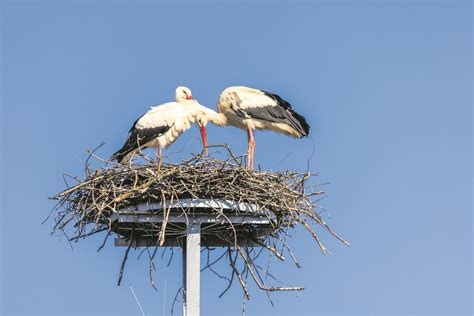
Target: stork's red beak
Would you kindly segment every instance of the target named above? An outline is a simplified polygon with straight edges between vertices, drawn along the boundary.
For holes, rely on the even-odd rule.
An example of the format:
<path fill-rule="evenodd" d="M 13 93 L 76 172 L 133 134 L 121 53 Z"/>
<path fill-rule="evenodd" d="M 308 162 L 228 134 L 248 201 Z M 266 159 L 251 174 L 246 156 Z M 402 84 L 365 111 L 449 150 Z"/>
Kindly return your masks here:
<path fill-rule="evenodd" d="M 191 100 L 194 98 L 190 95 L 186 97 L 187 100 Z"/>

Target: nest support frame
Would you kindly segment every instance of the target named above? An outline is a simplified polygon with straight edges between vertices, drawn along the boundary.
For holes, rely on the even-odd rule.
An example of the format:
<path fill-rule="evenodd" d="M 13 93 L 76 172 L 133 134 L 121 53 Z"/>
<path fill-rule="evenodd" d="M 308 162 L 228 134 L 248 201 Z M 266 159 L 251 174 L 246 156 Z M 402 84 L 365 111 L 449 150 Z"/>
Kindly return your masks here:
<path fill-rule="evenodd" d="M 262 247 L 264 243 L 264 238 L 271 230 L 272 226 L 276 225 L 276 217 L 271 211 L 258 209 L 255 205 L 244 203 L 236 203 L 226 200 L 192 199 L 187 199 L 173 202 L 168 205 L 161 203 L 142 203 L 119 210 L 110 217 L 111 223 L 111 230 L 119 236 L 115 240 L 115 246 L 131 248 L 146 247 L 180 247 L 182 251 L 183 275 L 183 315 L 200 315 L 200 261 L 201 247 L 231 247 L 237 245 L 241 247 Z M 219 215 L 216 215 L 215 209 L 219 209 Z M 158 235 L 163 232 L 163 237 Z"/>

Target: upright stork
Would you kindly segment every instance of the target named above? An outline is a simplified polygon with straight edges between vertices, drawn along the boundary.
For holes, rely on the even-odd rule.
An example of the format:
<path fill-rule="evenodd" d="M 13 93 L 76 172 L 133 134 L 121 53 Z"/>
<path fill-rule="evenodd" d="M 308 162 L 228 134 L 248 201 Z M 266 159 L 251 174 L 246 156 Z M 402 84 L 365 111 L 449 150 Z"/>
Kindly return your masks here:
<path fill-rule="evenodd" d="M 186 87 L 178 87 L 176 90 L 176 102 L 169 102 L 158 106 L 154 106 L 147 112 L 136 120 L 129 131 L 125 143 L 122 148 L 112 155 L 112 160 L 116 160 L 120 163 L 127 163 L 135 153 L 149 147 L 158 148 L 158 159 L 161 164 L 162 157 L 162 148 L 165 148 L 172 144 L 183 132 L 190 128 L 192 123 L 197 124 L 200 128 L 203 145 L 207 153 L 207 139 L 205 126 L 210 121 L 217 125 L 221 126 L 225 124 L 224 118 L 218 116 L 216 112 L 209 109 L 199 104 L 199 102 L 193 99 L 191 90 Z"/>
<path fill-rule="evenodd" d="M 278 95 L 261 90 L 240 86 L 233 86 L 225 89 L 220 95 L 218 102 L 218 112 L 223 114 L 226 118 L 229 124 L 247 131 L 248 137 L 248 155 L 247 168 L 253 169 L 255 143 L 253 132 L 254 129 L 270 130 L 297 138 L 302 138 L 309 134 L 310 127 L 303 116 L 295 112 L 290 104 Z"/>

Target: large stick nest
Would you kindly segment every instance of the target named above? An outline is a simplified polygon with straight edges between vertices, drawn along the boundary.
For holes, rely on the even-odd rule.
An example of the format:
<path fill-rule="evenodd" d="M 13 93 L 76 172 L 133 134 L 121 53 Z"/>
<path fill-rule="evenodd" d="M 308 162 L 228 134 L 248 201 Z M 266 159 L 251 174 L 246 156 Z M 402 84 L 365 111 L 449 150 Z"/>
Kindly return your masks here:
<path fill-rule="evenodd" d="M 54 230 L 66 233 L 70 241 L 75 241 L 102 231 L 113 232 L 130 240 L 119 277 L 119 285 L 121 279 L 126 258 L 134 239 L 145 238 L 152 240 L 155 251 L 150 258 L 150 278 L 153 258 L 157 247 L 164 244 L 166 239 L 185 236 L 185 226 L 166 222 L 166 218 L 172 213 L 188 217 L 193 215 L 196 210 L 189 208 L 168 209 L 165 206 L 177 201 L 193 199 L 224 200 L 236 203 L 246 203 L 259 209 L 258 216 L 267 216 L 271 219 L 270 224 L 265 227 L 250 225 L 235 225 L 225 220 L 230 214 L 219 208 L 209 208 L 202 210 L 209 215 L 223 218 L 222 223 L 202 227 L 202 240 L 217 238 L 228 243 L 225 253 L 220 259 L 227 258 L 232 269 L 228 279 L 230 285 L 236 276 L 244 291 L 245 297 L 249 297 L 246 278 L 249 274 L 260 288 L 267 291 L 282 290 L 301 290 L 301 287 L 287 286 L 268 287 L 259 275 L 263 270 L 256 260 L 263 250 L 284 261 L 284 254 L 288 253 L 296 265 L 300 267 L 287 243 L 288 231 L 300 225 L 312 236 L 323 253 L 329 253 L 322 243 L 316 231 L 318 225 L 335 237 L 345 243 L 324 221 L 318 213 L 320 209 L 318 203 L 323 193 L 318 185 L 313 184 L 312 178 L 317 176 L 309 172 L 303 173 L 288 171 L 277 172 L 249 170 L 242 166 L 242 157 L 237 157 L 225 146 L 228 151 L 227 159 L 220 160 L 212 157 L 197 155 L 178 164 L 161 164 L 145 159 L 142 163 L 121 165 L 108 163 L 99 169 L 92 170 L 86 161 L 86 178 L 82 180 L 73 177 L 78 183 L 53 197 L 58 201 Z M 161 203 L 165 208 L 159 211 L 164 218 L 163 223 L 120 224 L 111 221 L 111 216 L 122 210 L 144 203 Z M 259 251 L 247 245 L 260 245 Z M 240 257 L 242 268 L 238 268 L 237 261 Z M 241 215 L 241 211 L 236 210 L 234 215 Z M 208 263 L 208 268 L 216 262 Z"/>

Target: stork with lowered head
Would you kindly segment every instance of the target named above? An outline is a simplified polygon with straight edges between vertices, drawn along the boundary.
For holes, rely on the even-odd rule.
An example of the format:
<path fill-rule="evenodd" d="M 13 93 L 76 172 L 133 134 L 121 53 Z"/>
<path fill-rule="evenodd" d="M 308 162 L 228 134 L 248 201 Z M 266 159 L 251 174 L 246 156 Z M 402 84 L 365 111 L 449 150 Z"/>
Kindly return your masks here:
<path fill-rule="evenodd" d="M 190 128 L 193 123 L 198 125 L 200 129 L 203 145 L 207 153 L 207 145 L 206 125 L 210 121 L 216 125 L 221 126 L 226 125 L 226 118 L 212 110 L 201 105 L 197 100 L 193 99 L 191 89 L 181 86 L 176 89 L 176 102 L 169 102 L 156 106 L 152 106 L 150 110 L 136 120 L 129 131 L 127 138 L 122 148 L 112 155 L 112 160 L 116 160 L 122 164 L 128 162 L 134 154 L 148 147 L 154 148 L 158 148 L 158 159 L 160 163 L 162 159 L 162 149 L 171 145 L 182 133 Z"/>
<path fill-rule="evenodd" d="M 254 129 L 266 130 L 270 130 L 296 138 L 303 138 L 309 134 L 310 127 L 305 118 L 301 115 L 294 111 L 290 103 L 283 99 L 278 95 L 262 90 L 241 86 L 233 86 L 225 89 L 219 96 L 217 108 L 219 113 L 225 116 L 227 123 L 241 129 L 246 130 L 248 137 L 248 154 L 247 167 L 253 170 L 255 144 L 254 133 Z"/>

